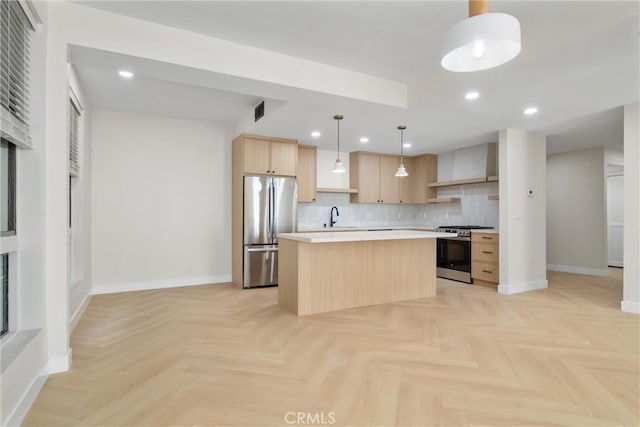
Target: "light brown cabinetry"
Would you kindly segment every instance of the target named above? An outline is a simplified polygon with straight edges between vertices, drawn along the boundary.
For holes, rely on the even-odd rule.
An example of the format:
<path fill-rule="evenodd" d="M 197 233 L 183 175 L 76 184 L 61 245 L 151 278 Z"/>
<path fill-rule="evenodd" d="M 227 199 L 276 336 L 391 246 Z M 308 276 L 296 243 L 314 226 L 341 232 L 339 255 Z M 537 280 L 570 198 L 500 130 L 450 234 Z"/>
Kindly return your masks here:
<path fill-rule="evenodd" d="M 426 183 L 431 181 L 437 179 L 437 156 L 432 154 L 423 154 L 423 155 L 405 158 L 405 163 L 409 176 L 404 178 L 401 185 L 401 199 L 402 203 L 422 204 L 427 203 L 429 199 L 436 197 L 436 189 L 426 188 Z"/>
<path fill-rule="evenodd" d="M 316 168 L 317 148 L 314 146 L 308 146 L 298 145 L 298 202 L 314 202 L 316 199 Z"/>
<path fill-rule="evenodd" d="M 395 156 L 390 156 L 381 154 L 364 152 L 354 152 L 350 154 L 350 186 L 358 189 L 358 193 L 351 195 L 351 202 L 356 203 L 399 203 L 400 197 L 400 191 L 398 179 L 394 175 L 399 162 L 399 158 Z"/>
<path fill-rule="evenodd" d="M 297 161 L 298 157 L 297 148 L 297 142 L 293 140 L 273 138 L 250 135 L 241 135 L 234 140 L 234 145 L 238 144 L 241 145 L 242 157 L 242 169 L 244 174 L 276 175 L 281 176 L 297 176 Z"/>
<path fill-rule="evenodd" d="M 475 279 L 493 283 L 499 283 L 499 234 L 493 233 L 472 232 L 471 237 L 472 249 L 471 247 L 472 265 L 472 278 Z"/>
<path fill-rule="evenodd" d="M 359 193 L 351 195 L 351 203 L 389 203 L 393 204 L 406 203 L 414 204 L 427 203 L 427 200 L 435 195 L 435 190 L 427 188 L 425 184 L 437 176 L 437 156 L 429 154 L 413 157 L 404 157 L 404 164 L 409 173 L 409 177 L 394 177 L 400 162 L 400 156 L 365 152 L 350 153 L 350 183 L 352 187 L 357 189 Z"/>
<path fill-rule="evenodd" d="M 380 155 L 380 175 L 379 179 L 380 185 L 380 203 L 388 203 L 395 204 L 400 203 L 400 181 L 405 179 L 406 177 L 399 178 L 395 176 L 400 160 L 399 156 L 394 156 Z"/>

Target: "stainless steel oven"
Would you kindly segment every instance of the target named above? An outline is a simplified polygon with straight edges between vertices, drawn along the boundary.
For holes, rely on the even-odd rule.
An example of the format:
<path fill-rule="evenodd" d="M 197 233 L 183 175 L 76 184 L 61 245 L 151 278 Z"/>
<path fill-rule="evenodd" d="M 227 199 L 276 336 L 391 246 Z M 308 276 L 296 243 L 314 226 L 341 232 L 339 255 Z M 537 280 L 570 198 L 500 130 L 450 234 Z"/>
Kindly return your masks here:
<path fill-rule="evenodd" d="M 471 226 L 445 226 L 435 229 L 439 232 L 447 232 L 452 233 L 452 237 L 442 238 L 437 238 L 437 276 L 470 284 L 472 283 L 471 270 L 471 229 L 489 229 L 493 227 Z"/>

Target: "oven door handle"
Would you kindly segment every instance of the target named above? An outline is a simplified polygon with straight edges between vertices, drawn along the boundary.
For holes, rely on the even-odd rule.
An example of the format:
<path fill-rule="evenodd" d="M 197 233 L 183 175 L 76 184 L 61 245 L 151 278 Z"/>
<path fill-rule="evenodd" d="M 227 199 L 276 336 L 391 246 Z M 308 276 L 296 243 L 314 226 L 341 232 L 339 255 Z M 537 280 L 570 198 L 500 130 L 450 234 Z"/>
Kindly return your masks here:
<path fill-rule="evenodd" d="M 470 237 L 439 237 L 438 239 L 450 240 L 461 241 L 469 241 L 471 240 Z"/>

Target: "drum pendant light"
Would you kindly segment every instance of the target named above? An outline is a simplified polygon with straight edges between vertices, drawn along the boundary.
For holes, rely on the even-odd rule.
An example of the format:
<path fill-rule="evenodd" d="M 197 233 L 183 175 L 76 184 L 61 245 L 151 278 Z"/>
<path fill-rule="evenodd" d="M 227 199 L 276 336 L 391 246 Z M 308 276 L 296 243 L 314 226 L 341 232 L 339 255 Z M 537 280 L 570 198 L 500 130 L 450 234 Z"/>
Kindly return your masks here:
<path fill-rule="evenodd" d="M 400 164 L 395 175 L 397 177 L 404 177 L 408 176 L 408 173 L 403 163 L 403 133 L 407 126 L 403 125 L 399 125 L 398 128 L 400 130 L 401 134 L 400 143 L 401 153 Z"/>
<path fill-rule="evenodd" d="M 521 50 L 521 33 L 519 21 L 513 16 L 502 13 L 489 13 L 489 0 L 469 0 L 469 18 L 459 22 L 449 29 L 444 36 L 441 64 L 443 68 L 456 72 L 467 72 L 478 71 L 495 67 L 504 64 L 517 56 Z"/>
<path fill-rule="evenodd" d="M 346 171 L 342 162 L 340 158 L 340 128 L 339 124 L 343 117 L 342 115 L 336 115 L 332 118 L 337 121 L 337 158 L 334 167 L 332 171 L 334 173 L 345 173 Z"/>

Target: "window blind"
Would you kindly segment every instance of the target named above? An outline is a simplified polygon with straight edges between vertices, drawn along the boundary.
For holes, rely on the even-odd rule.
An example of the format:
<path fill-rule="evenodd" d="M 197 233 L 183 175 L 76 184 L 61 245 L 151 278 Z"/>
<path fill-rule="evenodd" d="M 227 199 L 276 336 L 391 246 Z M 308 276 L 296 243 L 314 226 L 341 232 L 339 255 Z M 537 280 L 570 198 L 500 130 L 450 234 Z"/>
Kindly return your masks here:
<path fill-rule="evenodd" d="M 20 4 L 15 1 L 0 0 L 0 136 L 17 145 L 30 146 L 30 141 L 28 124 L 29 110 L 29 94 L 28 90 L 29 72 L 29 41 L 31 30 L 31 25 Z"/>
<path fill-rule="evenodd" d="M 80 113 L 74 102 L 70 100 L 70 113 L 69 148 L 69 174 L 75 176 L 79 176 L 80 169 L 79 154 L 79 127 Z"/>

